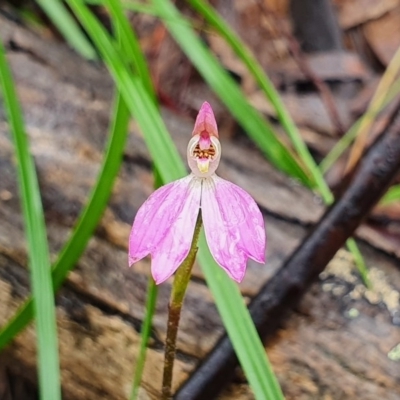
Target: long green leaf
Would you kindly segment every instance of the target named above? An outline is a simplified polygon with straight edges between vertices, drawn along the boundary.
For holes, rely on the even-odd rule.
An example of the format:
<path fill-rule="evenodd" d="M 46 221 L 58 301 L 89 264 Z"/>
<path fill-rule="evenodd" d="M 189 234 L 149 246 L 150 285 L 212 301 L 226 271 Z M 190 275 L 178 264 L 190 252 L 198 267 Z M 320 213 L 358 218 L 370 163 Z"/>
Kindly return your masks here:
<path fill-rule="evenodd" d="M 278 382 L 275 377 L 269 362 L 263 345 L 261 341 L 241 295 L 238 287 L 215 262 L 208 248 L 204 234 L 202 234 L 199 243 L 199 250 L 198 257 L 208 285 L 212 291 L 216 304 L 237 356 L 257 399 L 262 400 L 272 400 L 283 399 L 283 395 Z"/>
<path fill-rule="evenodd" d="M 41 399 L 61 399 L 57 331 L 53 288 L 51 278 L 50 260 L 43 209 L 41 201 L 39 186 L 33 159 L 30 154 L 28 141 L 24 127 L 22 114 L 17 97 L 11 73 L 6 60 L 4 48 L 0 41 L 0 82 L 10 126 L 14 141 L 17 164 L 17 171 L 27 239 L 32 290 L 35 299 L 34 305 L 37 337 L 40 393 Z"/>
<path fill-rule="evenodd" d="M 259 146 L 273 164 L 279 169 L 298 179 L 309 187 L 315 187 L 315 182 L 306 169 L 282 143 L 278 138 L 270 125 L 248 102 L 244 97 L 237 85 L 196 35 L 185 18 L 181 15 L 170 1 L 160 0 L 153 0 L 153 4 L 170 33 L 212 89 L 218 95 L 247 133 Z"/>
<path fill-rule="evenodd" d="M 52 275 L 54 290 L 57 290 L 66 277 L 69 271 L 73 268 L 83 252 L 99 221 L 107 204 L 108 199 L 122 160 L 122 155 L 127 135 L 129 118 L 129 113 L 120 95 L 118 95 L 115 102 L 110 135 L 106 153 L 97 181 L 91 194 L 90 199 L 82 213 L 74 230 L 70 238 L 62 250 L 58 258 L 53 267 Z M 20 309 L 15 316 L 0 332 L 0 349 L 4 348 L 21 330 L 25 328 L 32 319 L 33 315 L 33 303 L 32 299 L 28 299 Z"/>
<path fill-rule="evenodd" d="M 97 55 L 94 49 L 72 17 L 61 0 L 36 0 L 37 2 L 53 23 L 65 38 L 68 43 L 79 53 L 84 57 L 88 59 L 96 59 Z"/>
<path fill-rule="evenodd" d="M 109 7 L 114 24 L 118 30 L 120 41 L 125 59 L 133 65 L 135 73 L 140 76 L 147 91 L 150 94 L 154 101 L 156 101 L 156 96 L 147 64 L 143 52 L 141 51 L 139 42 L 131 27 L 129 22 L 123 12 L 123 9 L 119 0 L 104 0 L 104 4 Z"/>

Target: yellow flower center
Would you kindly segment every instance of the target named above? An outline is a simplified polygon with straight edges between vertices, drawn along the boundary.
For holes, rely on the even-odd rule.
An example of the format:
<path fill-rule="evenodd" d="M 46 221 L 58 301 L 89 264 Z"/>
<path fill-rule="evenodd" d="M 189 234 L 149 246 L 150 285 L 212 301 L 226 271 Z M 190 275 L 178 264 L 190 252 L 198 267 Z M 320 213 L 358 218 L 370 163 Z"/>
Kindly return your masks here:
<path fill-rule="evenodd" d="M 192 171 L 196 176 L 203 177 L 209 176 L 214 173 L 219 163 L 221 152 L 220 144 L 217 138 L 213 137 L 207 142 L 200 140 L 199 135 L 195 135 L 189 142 L 187 156 L 188 154 L 188 162 L 190 167 Z"/>

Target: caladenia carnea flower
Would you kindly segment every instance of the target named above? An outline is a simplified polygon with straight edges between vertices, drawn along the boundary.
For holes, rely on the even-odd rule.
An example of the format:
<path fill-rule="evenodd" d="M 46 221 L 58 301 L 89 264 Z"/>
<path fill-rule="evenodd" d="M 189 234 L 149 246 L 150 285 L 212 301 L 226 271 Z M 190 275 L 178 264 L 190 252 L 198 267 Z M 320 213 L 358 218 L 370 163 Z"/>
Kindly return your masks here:
<path fill-rule="evenodd" d="M 154 192 L 140 208 L 134 221 L 129 240 L 129 266 L 146 256 L 151 255 L 151 272 L 156 283 L 160 284 L 172 275 L 188 255 L 192 241 L 197 218 L 201 212 L 207 243 L 216 262 L 227 272 L 230 277 L 239 282 L 244 278 L 247 259 L 251 258 L 260 263 L 264 263 L 266 241 L 263 217 L 257 205 L 250 195 L 239 187 L 215 175 L 221 156 L 221 150 L 216 122 L 211 106 L 205 101 L 198 114 L 192 136 L 187 149 L 188 164 L 192 172 L 186 177 L 165 185 Z"/>

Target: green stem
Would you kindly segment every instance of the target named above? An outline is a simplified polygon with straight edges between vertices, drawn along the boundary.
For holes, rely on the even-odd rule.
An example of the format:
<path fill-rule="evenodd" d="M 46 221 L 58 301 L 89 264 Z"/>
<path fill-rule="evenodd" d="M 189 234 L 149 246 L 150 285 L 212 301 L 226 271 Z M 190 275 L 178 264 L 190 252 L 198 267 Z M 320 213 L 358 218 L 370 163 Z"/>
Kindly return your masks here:
<path fill-rule="evenodd" d="M 183 301 L 190 278 L 192 269 L 196 256 L 198 250 L 197 245 L 202 223 L 201 214 L 199 213 L 196 224 L 193 238 L 190 250 L 188 255 L 178 269 L 175 276 L 172 288 L 169 309 L 166 343 L 165 350 L 164 367 L 162 389 L 162 400 L 170 400 L 172 397 L 171 391 L 173 371 L 173 366 L 175 358 L 176 348 L 176 342 L 181 310 Z"/>
<path fill-rule="evenodd" d="M 350 238 L 346 241 L 346 245 L 348 249 L 352 254 L 354 262 L 359 273 L 365 285 L 368 289 L 372 289 L 372 284 L 370 279 L 369 278 L 369 273 L 364 261 L 364 259 L 354 238 Z"/>
<path fill-rule="evenodd" d="M 50 261 L 46 228 L 38 178 L 33 157 L 30 152 L 29 140 L 25 129 L 21 107 L 17 95 L 12 74 L 6 58 L 5 50 L 0 39 L 0 91 L 4 100 L 4 106 L 10 127 L 15 150 L 16 169 L 26 237 L 29 262 L 31 288 L 33 293 L 37 341 L 38 369 L 40 400 L 50 399 L 55 400 L 61 400 L 60 375 L 55 304 L 53 293 L 53 286 L 51 278 Z"/>

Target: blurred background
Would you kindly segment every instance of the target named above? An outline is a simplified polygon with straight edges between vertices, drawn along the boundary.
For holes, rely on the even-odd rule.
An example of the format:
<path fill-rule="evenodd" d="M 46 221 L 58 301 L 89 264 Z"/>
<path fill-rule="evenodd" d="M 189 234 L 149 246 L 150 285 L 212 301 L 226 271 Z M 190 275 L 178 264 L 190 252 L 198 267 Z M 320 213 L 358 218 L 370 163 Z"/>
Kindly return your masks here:
<path fill-rule="evenodd" d="M 128 236 L 135 213 L 157 185 L 153 172 L 156 167 L 164 183 L 183 174 L 178 154 L 169 160 L 162 151 L 174 143 L 186 166 L 186 148 L 198 109 L 205 100 L 213 106 L 220 132 L 223 154 L 218 174 L 244 188 L 255 198 L 265 218 L 268 241 L 266 266 L 250 262 L 240 289 L 247 304 L 274 275 L 322 217 L 334 198 L 339 199 L 352 182 L 363 155 L 372 148 L 397 111 L 400 89 L 400 2 L 396 0 L 238 0 L 137 2 L 132 0 L 8 1 L 0 1 L 0 36 L 13 77 L 36 170 L 44 214 L 50 261 L 56 270 L 54 287 L 62 286 L 55 299 L 61 382 L 63 399 L 128 399 L 145 311 L 150 262 L 146 258 L 129 269 L 127 263 Z M 286 399 L 399 399 L 400 367 L 400 193 L 398 180 L 355 232 L 357 247 L 343 247 L 310 285 L 303 286 L 301 299 L 291 308 L 282 303 L 282 319 L 266 342 L 266 349 Z M 16 166 L 19 162 L 10 133 L 13 129 L 6 111 L 4 91 L 0 101 L 0 384 L 0 400 L 31 400 L 39 398 L 35 326 L 27 313 L 12 320 L 31 292 L 27 247 Z M 225 331 L 202 269 L 196 263 L 185 303 L 179 331 L 174 391 L 185 383 Z M 159 399 L 168 301 L 171 281 L 159 287 L 139 399 Z M 218 384 L 218 377 L 210 378 L 218 387 L 218 395 L 197 398 L 256 399 L 242 371 L 236 368 L 233 380 Z M 129 102 L 128 69 L 147 94 L 143 100 L 140 89 Z M 117 24 L 115 7 L 123 9 L 127 24 Z M 118 87 L 130 110 L 118 108 Z M 86 9 L 105 31 L 89 29 L 97 25 L 84 15 Z M 90 204 L 91 191 L 101 179 L 97 198 Z M 138 49 L 131 44 L 129 31 L 137 37 Z M 111 150 L 110 164 L 102 164 Z M 155 104 L 156 115 L 146 105 Z"/>

